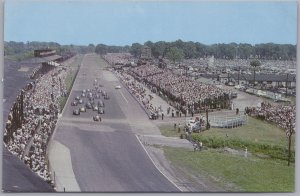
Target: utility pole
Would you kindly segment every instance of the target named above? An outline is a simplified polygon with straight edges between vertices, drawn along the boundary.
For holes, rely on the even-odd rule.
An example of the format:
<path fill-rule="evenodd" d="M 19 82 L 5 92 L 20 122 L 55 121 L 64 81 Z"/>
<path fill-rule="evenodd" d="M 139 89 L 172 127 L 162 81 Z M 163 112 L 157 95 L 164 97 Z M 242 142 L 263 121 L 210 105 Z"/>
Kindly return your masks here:
<path fill-rule="evenodd" d="M 185 68 L 186 70 L 185 69 L 186 73 L 186 77 L 187 77 L 187 73 L 188 69 L 187 64 Z"/>
<path fill-rule="evenodd" d="M 285 85 L 286 89 L 286 98 L 288 94 L 288 89 L 287 85 L 288 79 L 288 73 L 287 73 Z"/>
<path fill-rule="evenodd" d="M 240 67 L 239 65 L 238 78 L 238 84 L 239 86 L 240 76 Z"/>
<path fill-rule="evenodd" d="M 206 105 L 206 129 L 208 130 L 210 127 L 208 119 L 208 107 Z"/>
<path fill-rule="evenodd" d="M 288 138 L 288 166 L 290 166 L 291 150 L 291 140 L 293 132 L 291 119 L 290 117 L 288 124 L 287 122 L 287 127 L 288 131 L 287 129 L 286 134 Z"/>
<path fill-rule="evenodd" d="M 228 81 L 227 81 L 229 85 L 229 78 L 230 80 L 229 71 L 228 73 Z"/>

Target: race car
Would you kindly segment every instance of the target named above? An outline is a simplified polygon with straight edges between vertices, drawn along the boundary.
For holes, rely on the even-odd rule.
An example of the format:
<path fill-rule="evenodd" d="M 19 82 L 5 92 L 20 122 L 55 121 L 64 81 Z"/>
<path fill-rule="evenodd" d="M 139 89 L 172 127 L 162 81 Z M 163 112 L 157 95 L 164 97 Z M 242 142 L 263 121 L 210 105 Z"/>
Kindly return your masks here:
<path fill-rule="evenodd" d="M 102 108 L 98 108 L 98 114 L 104 114 L 104 109 Z"/>
<path fill-rule="evenodd" d="M 80 112 L 86 112 L 86 108 L 84 107 L 82 107 L 78 110 L 80 110 Z"/>
<path fill-rule="evenodd" d="M 73 115 L 80 115 L 80 111 L 77 109 L 75 110 L 73 110 Z"/>
<path fill-rule="evenodd" d="M 98 106 L 96 105 L 93 106 L 93 111 L 98 111 Z"/>
<path fill-rule="evenodd" d="M 92 104 L 89 102 L 88 101 L 85 105 L 85 108 L 88 109 L 92 109 Z"/>
<path fill-rule="evenodd" d="M 81 97 L 77 96 L 76 95 L 75 100 L 80 100 L 80 98 Z"/>
<path fill-rule="evenodd" d="M 104 99 L 108 100 L 109 99 L 111 98 L 106 94 L 104 97 Z"/>
<path fill-rule="evenodd" d="M 96 121 L 97 121 L 101 122 L 101 117 L 98 115 L 94 116 L 93 115 L 93 120 Z"/>

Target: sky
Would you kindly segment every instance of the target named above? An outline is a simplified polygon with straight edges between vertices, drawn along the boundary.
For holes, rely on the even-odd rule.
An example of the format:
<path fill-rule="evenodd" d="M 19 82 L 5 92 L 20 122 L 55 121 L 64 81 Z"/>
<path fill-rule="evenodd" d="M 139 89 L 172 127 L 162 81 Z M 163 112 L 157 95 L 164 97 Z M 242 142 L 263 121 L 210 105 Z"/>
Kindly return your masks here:
<path fill-rule="evenodd" d="M 137 42 L 141 44 L 149 40 L 153 42 L 162 41 L 174 41 L 180 39 L 184 41 L 192 41 L 207 44 L 236 42 L 255 44 L 262 43 L 297 44 L 297 1 L 271 2 L 234 2 L 172 1 L 127 1 L 63 0 L 44 1 L 32 0 L 6 0 L 5 4 L 4 27 L 4 41 L 51 41 L 63 44 L 87 45 L 88 44 L 127 45 Z"/>

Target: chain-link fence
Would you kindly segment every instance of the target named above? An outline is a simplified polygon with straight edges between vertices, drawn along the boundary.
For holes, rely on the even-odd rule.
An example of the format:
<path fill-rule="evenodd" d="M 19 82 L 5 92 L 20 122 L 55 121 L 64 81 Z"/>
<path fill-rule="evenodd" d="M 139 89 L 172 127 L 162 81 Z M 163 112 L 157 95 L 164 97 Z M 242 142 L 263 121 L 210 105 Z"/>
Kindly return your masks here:
<path fill-rule="evenodd" d="M 243 114 L 244 115 L 228 116 L 212 116 L 210 119 L 210 123 L 211 127 L 224 128 L 232 128 L 245 125 L 248 121 L 248 116 Z"/>

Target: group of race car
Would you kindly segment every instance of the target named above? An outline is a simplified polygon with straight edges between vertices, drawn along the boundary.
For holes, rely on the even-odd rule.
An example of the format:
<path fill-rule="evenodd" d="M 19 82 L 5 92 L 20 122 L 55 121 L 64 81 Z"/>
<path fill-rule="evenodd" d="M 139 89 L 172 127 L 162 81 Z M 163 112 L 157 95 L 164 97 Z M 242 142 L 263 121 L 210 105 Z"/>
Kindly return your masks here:
<path fill-rule="evenodd" d="M 80 113 L 85 112 L 89 110 L 95 111 L 97 113 L 93 116 L 93 120 L 96 121 L 101 122 L 102 118 L 101 120 L 100 114 L 104 114 L 105 113 L 104 108 L 105 105 L 103 99 L 102 101 L 101 96 L 106 100 L 110 99 L 106 91 L 102 89 L 103 85 L 99 84 L 98 83 L 96 79 L 93 84 L 93 88 L 91 89 L 83 89 L 80 96 L 76 96 L 72 102 L 71 101 L 71 106 L 79 106 L 79 108 L 73 110 L 73 115 L 80 115 Z"/>

